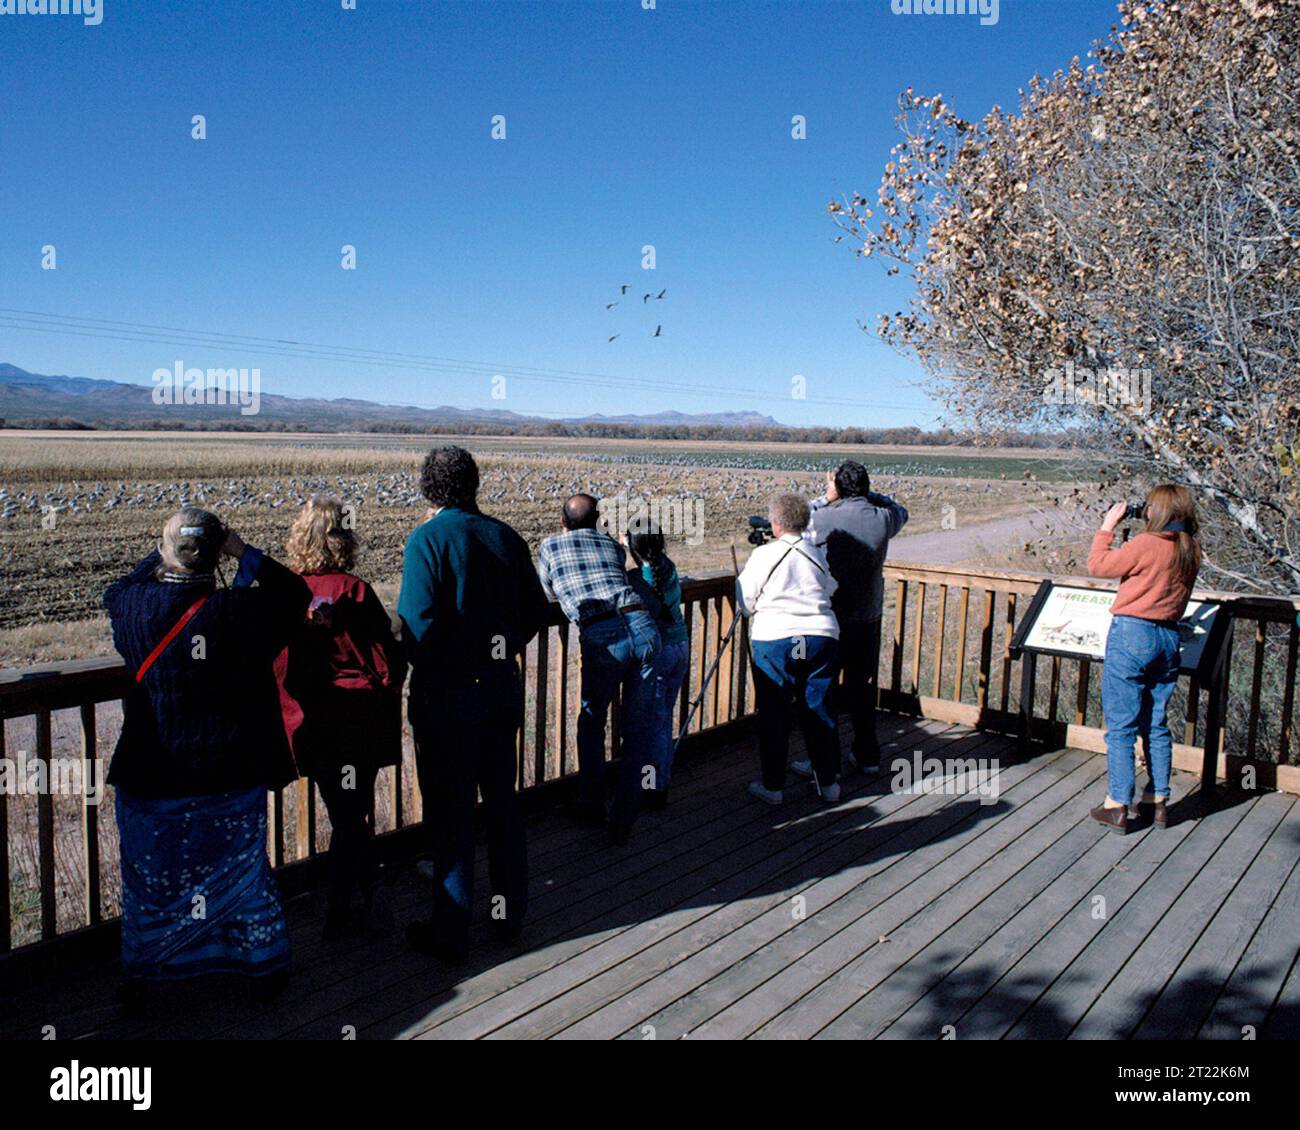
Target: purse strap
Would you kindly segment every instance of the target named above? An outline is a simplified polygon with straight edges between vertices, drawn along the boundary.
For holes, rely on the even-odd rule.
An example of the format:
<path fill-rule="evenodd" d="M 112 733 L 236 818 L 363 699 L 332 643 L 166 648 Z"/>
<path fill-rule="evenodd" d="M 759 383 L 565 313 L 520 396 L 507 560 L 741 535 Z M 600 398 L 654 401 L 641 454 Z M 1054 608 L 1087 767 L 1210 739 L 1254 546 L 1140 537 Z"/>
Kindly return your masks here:
<path fill-rule="evenodd" d="M 203 605 L 211 594 L 207 594 L 195 601 L 182 615 L 142 663 L 136 673 L 135 679 L 138 684 L 143 682 L 144 676 L 156 661 Z"/>

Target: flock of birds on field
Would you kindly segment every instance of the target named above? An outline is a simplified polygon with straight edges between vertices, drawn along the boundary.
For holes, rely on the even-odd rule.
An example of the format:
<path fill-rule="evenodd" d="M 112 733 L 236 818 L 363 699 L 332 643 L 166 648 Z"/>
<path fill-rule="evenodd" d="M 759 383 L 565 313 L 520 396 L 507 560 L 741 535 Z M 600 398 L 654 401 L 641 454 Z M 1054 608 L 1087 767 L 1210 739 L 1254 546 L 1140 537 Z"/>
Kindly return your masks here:
<path fill-rule="evenodd" d="M 605 304 L 606 313 L 621 305 L 627 296 L 632 284 L 621 284 L 620 289 L 620 297 Z M 647 292 L 641 298 L 644 307 L 651 300 L 660 301 L 664 300 L 666 295 L 666 287 L 657 293 Z M 662 336 L 662 324 L 657 324 L 653 333 L 649 334 L 653 338 L 658 338 Z M 622 335 L 621 331 L 608 337 L 608 343 L 612 343 Z"/>
<path fill-rule="evenodd" d="M 268 481 L 227 478 L 219 481 L 82 483 L 59 484 L 48 490 L 11 491 L 0 486 L 0 519 L 13 520 L 25 515 L 112 513 L 119 511 L 172 511 L 193 504 L 210 510 L 275 509 L 300 506 L 315 493 L 333 493 L 348 503 L 386 508 L 421 508 L 427 505 L 421 494 L 418 474 L 407 471 L 369 476 L 274 477 Z M 638 473 L 596 481 L 567 468 L 526 465 L 485 469 L 478 499 L 487 512 L 511 500 L 553 504 L 557 509 L 571 495 L 582 491 L 604 498 L 618 496 L 714 500 L 727 504 L 748 502 L 758 510 L 777 488 L 805 493 L 821 484 L 804 478 L 775 483 L 769 472 L 731 468 L 714 483 L 681 484 L 650 476 L 648 459 Z M 952 489 L 929 481 L 900 484 L 898 475 L 877 476 L 875 487 L 885 493 L 900 492 L 903 503 L 914 508 L 952 496 Z M 972 490 L 985 494 L 1003 494 L 1005 486 L 988 481 Z M 627 457 L 591 457 L 590 462 L 632 463 Z M 683 462 L 700 464 L 697 457 Z"/>

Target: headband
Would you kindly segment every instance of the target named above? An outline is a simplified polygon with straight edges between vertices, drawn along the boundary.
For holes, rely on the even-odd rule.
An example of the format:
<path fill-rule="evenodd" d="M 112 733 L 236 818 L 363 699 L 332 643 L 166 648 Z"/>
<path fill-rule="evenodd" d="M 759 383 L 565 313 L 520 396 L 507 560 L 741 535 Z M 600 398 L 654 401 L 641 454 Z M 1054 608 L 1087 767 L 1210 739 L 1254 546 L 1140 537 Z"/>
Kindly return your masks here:
<path fill-rule="evenodd" d="M 199 526 L 184 526 L 180 528 L 180 534 L 184 536 L 191 536 L 200 537 L 204 535 L 206 531 L 205 527 Z"/>

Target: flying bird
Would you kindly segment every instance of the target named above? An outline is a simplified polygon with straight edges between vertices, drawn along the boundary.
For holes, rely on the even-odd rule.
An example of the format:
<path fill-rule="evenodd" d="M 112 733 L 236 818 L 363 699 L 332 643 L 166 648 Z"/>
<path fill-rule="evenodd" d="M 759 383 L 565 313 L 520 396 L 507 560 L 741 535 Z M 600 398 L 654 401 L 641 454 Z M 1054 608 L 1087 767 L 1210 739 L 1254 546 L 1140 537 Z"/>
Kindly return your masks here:
<path fill-rule="evenodd" d="M 608 342 L 613 342 L 617 337 L 621 336 L 620 334 L 616 334 L 608 338 Z"/>
<path fill-rule="evenodd" d="M 606 304 L 605 308 L 608 310 L 620 304 L 616 301 Z"/>
<path fill-rule="evenodd" d="M 657 325 L 656 329 L 652 337 L 657 337 L 661 336 L 662 325 Z"/>
<path fill-rule="evenodd" d="M 652 297 L 653 297 L 650 293 L 646 293 L 643 297 L 643 303 L 647 301 Z"/>
<path fill-rule="evenodd" d="M 666 288 L 659 293 L 659 294 L 654 296 L 658 301 L 664 298 L 666 294 Z"/>
<path fill-rule="evenodd" d="M 621 294 L 625 295 L 630 288 L 630 284 L 622 284 L 620 290 Z"/>

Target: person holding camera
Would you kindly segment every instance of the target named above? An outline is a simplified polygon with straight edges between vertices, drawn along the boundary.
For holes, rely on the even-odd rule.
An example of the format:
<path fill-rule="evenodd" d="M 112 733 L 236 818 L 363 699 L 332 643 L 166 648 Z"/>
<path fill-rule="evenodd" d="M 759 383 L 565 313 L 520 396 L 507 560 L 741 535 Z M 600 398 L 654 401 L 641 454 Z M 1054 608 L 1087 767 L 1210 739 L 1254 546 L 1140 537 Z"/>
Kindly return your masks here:
<path fill-rule="evenodd" d="M 832 601 L 840 629 L 839 655 L 843 673 L 843 689 L 852 718 L 854 735 L 851 758 L 857 768 L 871 776 L 879 772 L 880 749 L 876 732 L 876 706 L 883 609 L 883 570 L 889 542 L 908 521 L 908 511 L 890 497 L 871 492 L 869 471 L 860 463 L 849 459 L 827 475 L 826 494 L 811 504 L 811 521 L 805 537 L 824 550 L 831 574 L 839 584 Z M 805 766 L 796 762 L 795 771 L 803 771 Z"/>
<path fill-rule="evenodd" d="M 837 724 L 831 705 L 837 669 L 838 625 L 831 601 L 837 587 L 822 549 L 802 537 L 809 522 L 809 504 L 797 494 L 780 494 L 773 500 L 769 514 L 773 540 L 753 550 L 737 581 L 738 607 L 750 621 L 751 655 L 754 679 L 762 779 L 748 786 L 749 794 L 773 806 L 783 803 L 790 720 L 797 715 L 804 734 L 811 769 L 820 796 L 827 802 L 838 802 L 840 754 Z"/>
<path fill-rule="evenodd" d="M 282 720 L 274 661 L 303 620 L 312 594 L 303 580 L 228 529 L 209 511 L 187 506 L 167 520 L 160 545 L 103 594 L 115 644 L 134 680 L 123 702 L 123 723 L 107 781 L 115 787 L 122 893 L 122 958 L 127 1004 L 137 1004 L 144 982 L 230 971 L 255 977 L 259 995 L 270 995 L 283 985 L 289 961 L 289 942 L 281 903 L 267 858 L 267 790 L 280 788 L 296 775 Z M 239 563 L 229 588 L 217 584 L 216 568 L 222 555 Z"/>
<path fill-rule="evenodd" d="M 1102 695 L 1108 766 L 1108 793 L 1103 804 L 1090 810 L 1091 817 L 1111 830 L 1126 833 L 1129 819 L 1139 814 L 1133 804 L 1135 785 L 1135 741 L 1140 735 L 1147 750 L 1154 802 L 1153 824 L 1159 828 L 1166 828 L 1173 742 L 1166 720 L 1166 709 L 1180 673 L 1178 621 L 1182 618 L 1199 570 L 1201 555 L 1193 494 L 1187 487 L 1166 484 L 1155 487 L 1140 508 L 1121 501 L 1108 511 L 1092 543 L 1088 561 L 1090 575 L 1121 579 L 1105 649 Z M 1112 546 L 1114 530 L 1126 517 L 1144 516 L 1147 530 L 1116 548 Z"/>
<path fill-rule="evenodd" d="M 673 711 L 689 664 L 689 640 L 682 608 L 681 582 L 676 566 L 666 551 L 665 537 L 659 525 L 648 516 L 638 515 L 629 522 L 624 542 L 637 568 L 629 571 L 629 581 L 648 607 L 660 609 L 657 623 L 662 647 L 653 660 L 651 705 L 648 723 L 646 764 L 654 770 L 651 787 L 643 789 L 642 804 L 648 808 L 660 809 L 666 806 L 674 751 Z"/>

